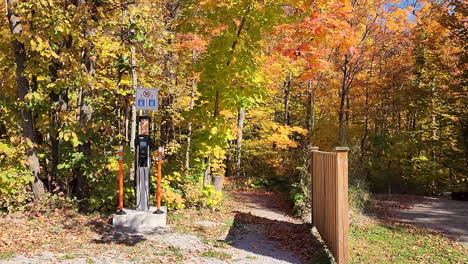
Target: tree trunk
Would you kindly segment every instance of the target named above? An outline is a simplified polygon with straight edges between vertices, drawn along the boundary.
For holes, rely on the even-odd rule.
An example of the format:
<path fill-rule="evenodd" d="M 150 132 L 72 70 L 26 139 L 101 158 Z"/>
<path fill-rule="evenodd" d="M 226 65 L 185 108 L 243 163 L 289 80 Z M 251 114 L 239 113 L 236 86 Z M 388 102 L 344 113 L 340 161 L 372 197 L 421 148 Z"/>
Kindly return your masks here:
<path fill-rule="evenodd" d="M 190 169 L 190 150 L 191 146 L 192 128 L 192 122 L 190 121 L 189 120 L 188 124 L 187 143 L 185 159 L 185 167 L 187 170 Z M 190 109 L 191 111 L 194 107 L 195 92 L 197 88 L 197 80 L 193 77 L 192 81 L 189 110 Z M 193 50 L 192 53 L 192 58 L 193 62 L 195 62 L 197 54 L 197 50 Z"/>
<path fill-rule="evenodd" d="M 348 123 L 350 119 L 350 97 L 349 92 L 346 96 L 346 106 L 345 117 L 346 123 Z"/>
<path fill-rule="evenodd" d="M 135 141 L 137 132 L 137 126 L 136 122 L 137 116 L 137 112 L 136 108 L 135 103 L 132 103 L 131 108 L 131 118 L 130 139 L 130 150 L 135 153 Z M 135 48 L 133 45 L 131 48 L 131 65 L 132 83 L 132 87 L 134 91 L 136 97 L 137 81 L 136 63 L 135 56 L 136 56 L 135 52 Z M 133 180 L 136 179 L 135 162 L 132 162 L 129 172 L 130 173 L 129 178 Z"/>
<path fill-rule="evenodd" d="M 213 117 L 216 118 L 219 114 L 219 103 L 220 97 L 218 88 L 216 91 L 214 105 L 214 112 Z"/>
<path fill-rule="evenodd" d="M 290 123 L 289 111 L 290 97 L 290 93 L 292 78 L 292 73 L 289 73 L 287 79 L 284 84 L 284 124 L 289 125 Z"/>
<path fill-rule="evenodd" d="M 54 101 L 54 107 L 51 112 L 52 126 L 52 132 L 50 133 L 51 151 L 51 169 L 48 178 L 48 187 L 49 191 L 52 191 L 52 183 L 56 184 L 57 176 L 57 168 L 59 163 L 60 147 L 60 142 L 58 136 L 58 132 L 60 127 L 59 114 L 58 116 L 59 110 L 59 106 L 56 104 L 59 104 L 59 98 L 60 100 L 58 93 L 53 92 L 49 95 L 53 103 Z"/>
<path fill-rule="evenodd" d="M 15 37 L 12 42 L 16 66 L 16 87 L 18 100 L 22 103 L 21 108 L 23 136 L 33 144 L 26 148 L 27 164 L 34 177 L 34 181 L 32 183 L 32 190 L 34 195 L 34 199 L 37 200 L 41 198 L 45 193 L 44 185 L 39 177 L 40 171 L 39 159 L 38 158 L 36 148 L 35 149 L 36 140 L 34 132 L 34 122 L 32 112 L 24 104 L 25 100 L 24 98 L 29 92 L 30 88 L 28 79 L 25 77 L 26 53 L 24 44 Z M 21 20 L 17 12 L 14 10 L 17 3 L 15 0 L 6 0 L 7 14 L 11 33 L 16 36 L 21 34 L 22 28 Z"/>
<path fill-rule="evenodd" d="M 88 104 L 86 98 L 91 96 L 90 87 L 91 89 L 92 84 L 86 84 L 87 87 L 80 86 L 79 103 L 79 124 L 83 131 L 87 130 L 88 124 L 92 117 L 92 108 Z M 75 195 L 78 199 L 85 199 L 88 195 L 88 191 L 87 171 L 81 167 L 76 170 L 76 184 L 74 189 Z M 95 69 L 95 62 L 93 59 L 92 49 L 88 48 L 83 48 L 81 60 L 87 74 L 93 76 Z M 78 146 L 78 151 L 83 153 L 85 166 L 88 167 L 91 154 L 91 141 L 89 137 Z M 80 6 L 88 5 L 86 0 L 77 0 L 75 5 Z M 85 38 L 89 37 L 92 33 L 92 29 L 85 28 L 84 33 Z M 92 12 L 91 18 L 96 21 L 95 8 L 91 8 Z"/>
<path fill-rule="evenodd" d="M 313 146 L 312 142 L 312 138 L 314 133 L 315 125 L 315 97 L 316 89 L 312 89 L 312 80 L 309 80 L 307 86 L 308 86 L 307 93 L 308 97 L 307 98 L 307 123 L 306 125 L 308 132 L 307 144 L 310 146 Z M 317 81 L 317 85 L 318 87 L 318 83 Z"/>
<path fill-rule="evenodd" d="M 340 147 L 345 145 L 345 124 L 346 120 L 345 107 L 345 103 L 347 96 L 348 88 L 347 90 L 348 69 L 349 57 L 350 56 L 346 55 L 345 56 L 344 64 L 342 69 L 343 73 L 343 77 L 339 95 L 340 97 L 339 119 L 338 143 Z"/>
<path fill-rule="evenodd" d="M 339 125 L 338 142 L 340 146 L 344 146 L 345 144 L 345 123 L 346 119 L 345 114 L 345 96 L 342 95 L 346 92 L 345 91 L 344 88 L 341 92 L 342 94 L 340 97 L 339 119 Z"/>
<path fill-rule="evenodd" d="M 187 148 L 186 146 L 186 156 L 185 167 L 187 170 L 190 169 L 190 151 L 191 147 L 192 127 L 192 123 L 190 120 L 188 123 Z M 193 109 L 194 105 L 194 97 L 196 88 L 196 84 L 197 85 L 195 80 L 192 81 L 192 86 L 190 104 L 190 109 Z"/>
<path fill-rule="evenodd" d="M 60 162 L 60 140 L 58 136 L 61 123 L 60 112 L 64 112 L 67 111 L 68 105 L 68 94 L 66 89 L 57 92 L 54 91 L 50 92 L 49 96 L 53 104 L 52 109 L 50 112 L 50 116 L 52 121 L 52 128 L 49 134 L 50 141 L 51 147 L 51 168 L 48 174 L 48 180 L 47 182 L 49 191 L 53 191 L 54 187 L 59 185 L 57 177 L 58 166 Z M 56 82 L 59 77 L 58 74 L 59 70 L 63 68 L 61 63 L 57 60 L 53 60 L 55 61 L 49 66 L 49 71 L 51 75 L 52 82 Z M 65 44 L 68 49 L 71 45 L 71 42 L 68 42 Z"/>
<path fill-rule="evenodd" d="M 368 126 L 369 116 L 368 112 L 369 98 L 369 92 L 368 85 L 366 85 L 365 92 L 365 118 L 364 131 L 364 135 L 362 139 L 361 140 L 361 155 L 360 160 L 362 161 L 363 158 L 365 153 L 365 142 L 367 138 L 368 134 Z"/>
<path fill-rule="evenodd" d="M 132 104 L 131 119 L 130 141 L 130 149 L 135 152 L 135 141 L 137 130 L 136 132 L 137 127 L 136 122 L 136 112 L 136 108 L 135 104 Z M 131 59 L 132 79 L 132 87 L 134 91 L 136 95 L 137 83 L 136 61 L 135 59 L 135 47 L 131 46 Z"/>
<path fill-rule="evenodd" d="M 209 156 L 205 158 L 205 168 L 203 182 L 203 186 L 209 185 L 211 182 L 210 178 L 211 170 L 211 155 L 207 155 Z"/>
<path fill-rule="evenodd" d="M 237 126 L 238 130 L 237 131 L 236 152 L 236 178 L 238 179 L 240 178 L 241 166 L 241 158 L 242 146 L 243 134 L 245 115 L 245 108 L 241 107 L 238 110 L 238 122 Z"/>

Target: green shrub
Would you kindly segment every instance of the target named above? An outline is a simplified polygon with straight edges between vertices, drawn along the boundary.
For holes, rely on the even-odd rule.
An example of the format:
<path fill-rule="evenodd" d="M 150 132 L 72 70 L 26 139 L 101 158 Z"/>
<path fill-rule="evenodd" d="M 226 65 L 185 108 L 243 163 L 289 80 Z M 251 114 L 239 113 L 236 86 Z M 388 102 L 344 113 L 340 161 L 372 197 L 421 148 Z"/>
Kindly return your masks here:
<path fill-rule="evenodd" d="M 291 187 L 289 193 L 290 199 L 293 203 L 294 207 L 294 212 L 297 216 L 302 217 L 306 215 L 309 210 L 310 212 L 310 198 L 308 186 L 301 182 L 297 183 L 295 183 L 291 184 Z"/>
<path fill-rule="evenodd" d="M 222 192 L 215 190 L 213 185 L 208 185 L 202 187 L 198 185 L 188 185 L 185 190 L 185 201 L 188 206 L 193 206 L 201 208 L 219 209 L 223 201 L 223 197 Z"/>
<path fill-rule="evenodd" d="M 352 210 L 359 212 L 361 212 L 366 209 L 369 204 L 369 203 L 371 196 L 368 190 L 365 186 L 366 185 L 362 185 L 356 184 L 358 185 L 351 184 L 353 185 L 349 185 L 348 194 L 349 205 Z"/>
<path fill-rule="evenodd" d="M 14 146 L 0 142 L 0 210 L 10 211 L 23 205 L 31 198 L 32 194 L 29 189 L 29 185 L 34 179 L 34 178 L 24 165 L 24 163 L 17 161 L 24 159 L 23 155 L 19 153 L 23 150 Z"/>
<path fill-rule="evenodd" d="M 169 186 L 163 186 L 162 191 L 161 200 L 164 205 L 166 205 L 169 210 L 180 209 L 185 208 L 184 201 L 181 194 L 177 192 L 172 190 Z"/>

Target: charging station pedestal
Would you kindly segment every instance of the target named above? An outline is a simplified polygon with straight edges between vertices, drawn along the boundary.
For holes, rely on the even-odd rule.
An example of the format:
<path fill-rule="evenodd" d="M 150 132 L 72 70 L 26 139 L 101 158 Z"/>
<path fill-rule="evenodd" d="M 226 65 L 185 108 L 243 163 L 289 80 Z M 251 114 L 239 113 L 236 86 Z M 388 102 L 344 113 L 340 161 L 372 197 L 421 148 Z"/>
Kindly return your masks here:
<path fill-rule="evenodd" d="M 150 207 L 148 211 L 142 211 L 133 209 L 125 208 L 123 210 L 126 214 L 118 215 L 114 215 L 112 223 L 114 227 L 119 227 L 124 228 L 131 231 L 142 232 L 151 232 L 161 228 L 166 228 L 166 223 L 167 209 L 165 205 L 161 207 L 162 214 L 157 214 L 153 213 L 158 209 L 155 207 Z"/>
<path fill-rule="evenodd" d="M 145 134 L 140 134 L 136 139 L 136 158 L 137 162 L 136 177 L 136 210 L 143 211 L 149 211 L 149 199 L 150 195 L 149 190 L 149 185 L 151 162 L 151 139 L 149 135 Z"/>

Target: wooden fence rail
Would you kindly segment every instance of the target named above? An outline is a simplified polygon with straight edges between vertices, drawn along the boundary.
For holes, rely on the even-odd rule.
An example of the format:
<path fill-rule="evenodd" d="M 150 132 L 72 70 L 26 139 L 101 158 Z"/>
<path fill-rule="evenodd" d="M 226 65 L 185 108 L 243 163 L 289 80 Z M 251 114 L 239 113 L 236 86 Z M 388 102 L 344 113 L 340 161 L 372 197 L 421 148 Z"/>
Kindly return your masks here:
<path fill-rule="evenodd" d="M 320 152 L 316 146 L 312 151 L 311 181 L 312 215 L 312 223 L 318 231 L 338 264 L 344 264 L 348 263 L 348 236 L 349 226 L 348 203 L 348 153 L 349 149 L 346 147 L 337 147 L 334 152 Z"/>

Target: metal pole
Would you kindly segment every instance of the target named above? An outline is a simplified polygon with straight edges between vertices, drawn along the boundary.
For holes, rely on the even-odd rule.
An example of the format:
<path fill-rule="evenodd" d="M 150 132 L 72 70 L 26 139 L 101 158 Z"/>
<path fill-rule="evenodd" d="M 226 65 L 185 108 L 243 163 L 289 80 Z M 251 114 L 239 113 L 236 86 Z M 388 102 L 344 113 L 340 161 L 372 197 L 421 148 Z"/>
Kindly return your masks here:
<path fill-rule="evenodd" d="M 115 214 L 122 215 L 126 213 L 123 210 L 123 146 L 119 146 L 119 174 L 118 179 L 119 197 L 119 211 Z"/>

